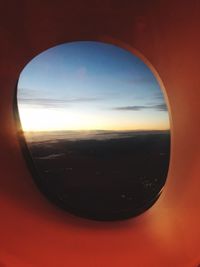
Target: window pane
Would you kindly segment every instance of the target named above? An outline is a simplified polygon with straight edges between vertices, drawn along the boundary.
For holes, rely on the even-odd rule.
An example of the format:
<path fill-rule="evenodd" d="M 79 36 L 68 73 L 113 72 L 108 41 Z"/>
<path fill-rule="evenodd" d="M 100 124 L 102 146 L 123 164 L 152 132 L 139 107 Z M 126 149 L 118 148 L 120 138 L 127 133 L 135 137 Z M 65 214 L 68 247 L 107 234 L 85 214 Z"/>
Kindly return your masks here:
<path fill-rule="evenodd" d="M 26 157 L 32 166 L 33 177 L 40 189 L 47 197 L 66 210 L 80 216 L 100 220 L 117 220 L 132 217 L 145 211 L 156 201 L 165 183 L 168 171 L 170 154 L 170 136 L 169 115 L 163 94 L 157 81 L 153 74 L 146 64 L 139 58 L 128 51 L 110 44 L 88 41 L 82 41 L 63 44 L 47 50 L 30 61 L 21 73 L 17 88 L 17 95 L 18 113 L 23 133 L 21 139 L 26 148 Z"/>

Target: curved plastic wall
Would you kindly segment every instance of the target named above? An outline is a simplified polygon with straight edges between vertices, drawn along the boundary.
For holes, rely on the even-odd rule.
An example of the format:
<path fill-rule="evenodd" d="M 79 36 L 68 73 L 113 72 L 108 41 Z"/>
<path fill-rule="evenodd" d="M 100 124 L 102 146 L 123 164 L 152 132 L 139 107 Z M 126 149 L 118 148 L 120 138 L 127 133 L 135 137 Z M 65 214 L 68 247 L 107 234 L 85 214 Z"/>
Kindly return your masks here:
<path fill-rule="evenodd" d="M 53 1 L 43 2 L 37 1 L 15 1 L 5 3 L 1 5 L 0 28 L 1 34 L 0 71 L 1 75 L 0 84 L 1 112 L 0 121 L 1 125 L 0 154 L 0 208 L 1 212 L 0 231 L 0 266 L 69 266 L 76 267 L 81 266 L 129 266 L 171 266 L 180 267 L 187 266 L 196 267 L 200 262 L 199 250 L 200 244 L 200 196 L 199 191 L 200 181 L 199 177 L 200 167 L 200 145 L 199 140 L 200 128 L 199 119 L 200 77 L 199 73 L 200 21 L 199 15 L 200 9 L 199 1 L 145 1 L 119 4 L 115 1 L 83 1 L 78 4 L 71 1 Z M 100 40 L 118 44 L 130 49 L 134 48 L 138 50 L 152 63 L 163 82 L 171 110 L 172 134 L 172 145 L 170 169 L 166 187 L 161 197 L 151 210 L 140 216 L 127 222 L 109 223 L 93 222 L 76 218 L 59 210 L 47 201 L 37 190 L 32 180 L 23 158 L 17 138 L 16 127 L 13 114 L 13 102 L 17 80 L 22 69 L 35 55 L 48 48 L 60 43 L 81 39 Z"/>

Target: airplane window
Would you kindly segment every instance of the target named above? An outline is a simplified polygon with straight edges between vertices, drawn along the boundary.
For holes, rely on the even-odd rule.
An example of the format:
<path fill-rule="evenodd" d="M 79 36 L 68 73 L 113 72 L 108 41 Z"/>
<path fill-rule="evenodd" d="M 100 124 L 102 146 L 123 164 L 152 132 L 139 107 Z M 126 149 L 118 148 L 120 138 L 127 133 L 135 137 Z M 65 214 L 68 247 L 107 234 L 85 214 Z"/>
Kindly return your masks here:
<path fill-rule="evenodd" d="M 25 66 L 20 75 L 17 87 L 16 100 L 16 111 L 20 125 L 19 136 L 26 159 L 38 188 L 52 201 L 69 212 L 79 216 L 97 220 L 119 220 L 133 217 L 142 213 L 153 205 L 160 195 L 166 180 L 169 166 L 170 152 L 170 134 L 169 115 L 165 99 L 158 82 L 149 68 L 140 58 L 128 51 L 116 46 L 106 43 L 90 41 L 81 41 L 68 43 L 56 46 L 45 51 L 34 58 Z"/>

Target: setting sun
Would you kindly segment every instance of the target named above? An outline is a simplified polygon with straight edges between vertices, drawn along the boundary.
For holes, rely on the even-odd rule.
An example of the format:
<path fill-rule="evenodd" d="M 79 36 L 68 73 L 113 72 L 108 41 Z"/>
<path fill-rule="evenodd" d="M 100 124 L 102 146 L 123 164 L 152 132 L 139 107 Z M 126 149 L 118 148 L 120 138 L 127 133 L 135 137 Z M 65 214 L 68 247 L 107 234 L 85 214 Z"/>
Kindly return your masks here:
<path fill-rule="evenodd" d="M 111 117 L 102 116 L 101 114 L 97 115 L 78 112 L 73 112 L 61 110 L 42 109 L 42 108 L 37 109 L 31 108 L 20 108 L 20 117 L 24 131 L 52 131 L 81 130 L 111 130 L 115 131 L 122 130 L 122 131 L 127 130 L 127 131 L 134 130 L 153 130 L 155 129 L 160 130 L 164 130 L 169 129 L 169 125 L 165 120 L 163 123 L 162 119 L 155 121 L 150 116 L 148 121 L 147 121 L 137 115 L 135 119 L 133 115 L 132 121 L 128 118 L 124 117 L 122 119 L 120 115 Z M 118 123 L 120 119 L 120 124 Z"/>

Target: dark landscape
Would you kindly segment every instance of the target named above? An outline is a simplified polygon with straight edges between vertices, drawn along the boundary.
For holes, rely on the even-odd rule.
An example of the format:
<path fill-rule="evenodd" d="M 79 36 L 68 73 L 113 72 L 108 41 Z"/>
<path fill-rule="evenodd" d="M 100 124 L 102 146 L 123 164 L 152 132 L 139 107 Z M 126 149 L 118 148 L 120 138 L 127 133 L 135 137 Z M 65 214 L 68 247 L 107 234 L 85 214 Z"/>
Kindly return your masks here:
<path fill-rule="evenodd" d="M 35 136 L 30 134 L 26 138 L 37 173 L 36 180 L 46 192 L 49 197 L 61 203 L 63 207 L 72 212 L 78 214 L 96 219 L 117 219 L 129 217 L 140 213 L 150 206 L 155 201 L 164 185 L 167 175 L 169 163 L 170 149 L 170 135 L 169 131 L 129 131 L 123 132 L 101 131 L 93 131 L 95 132 L 73 134 L 73 132 L 69 133 L 41 133 Z"/>

